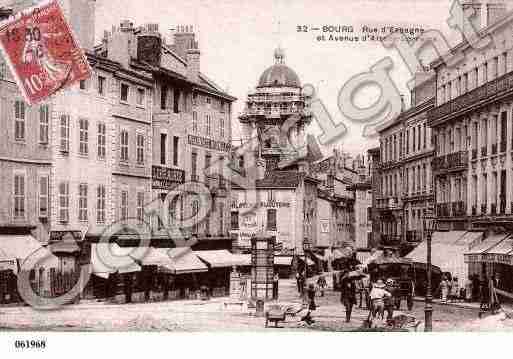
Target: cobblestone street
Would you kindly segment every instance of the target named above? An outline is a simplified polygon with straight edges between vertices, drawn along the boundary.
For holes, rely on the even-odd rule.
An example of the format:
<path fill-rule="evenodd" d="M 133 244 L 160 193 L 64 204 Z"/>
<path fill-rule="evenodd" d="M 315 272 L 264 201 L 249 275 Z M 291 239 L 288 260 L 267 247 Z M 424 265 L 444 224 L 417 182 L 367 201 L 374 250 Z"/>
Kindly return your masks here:
<path fill-rule="evenodd" d="M 248 310 L 246 306 L 232 305 L 225 306 L 225 302 L 233 302 L 227 298 L 219 298 L 208 301 L 184 301 L 121 305 L 106 304 L 101 302 L 85 302 L 54 311 L 38 311 L 28 307 L 0 308 L 0 330 L 74 331 L 168 331 L 279 331 L 351 331 L 360 329 L 368 311 L 356 308 L 351 323 L 345 323 L 345 311 L 339 300 L 339 294 L 329 290 L 324 297 L 317 298 L 318 308 L 313 314 L 315 322 L 309 326 L 299 320 L 305 312 L 301 312 L 295 317 L 288 317 L 287 322 L 281 325 L 281 328 L 265 328 L 265 319 L 249 314 L 254 310 Z M 434 304 L 433 325 L 435 331 L 462 331 L 513 330 L 512 320 L 501 321 L 499 316 L 478 319 L 478 310 L 446 305 Z M 280 281 L 280 303 L 300 306 L 301 301 L 291 280 Z M 422 302 L 416 302 L 411 314 L 422 321 L 424 315 Z M 419 331 L 424 330 L 421 323 Z"/>

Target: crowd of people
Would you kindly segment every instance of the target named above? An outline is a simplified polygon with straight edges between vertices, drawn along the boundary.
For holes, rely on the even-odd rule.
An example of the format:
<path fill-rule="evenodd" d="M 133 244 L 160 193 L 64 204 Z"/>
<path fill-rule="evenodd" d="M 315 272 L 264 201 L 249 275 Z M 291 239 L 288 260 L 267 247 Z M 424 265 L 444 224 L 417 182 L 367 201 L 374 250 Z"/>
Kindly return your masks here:
<path fill-rule="evenodd" d="M 438 288 L 435 292 L 435 296 L 441 299 L 442 304 L 463 301 L 468 303 L 475 302 L 479 302 L 481 309 L 486 310 L 490 305 L 491 298 L 490 294 L 492 285 L 495 288 L 500 288 L 500 280 L 498 274 L 494 274 L 490 280 L 485 273 L 482 277 L 476 274 L 470 275 L 465 281 L 461 288 L 457 277 L 451 277 L 450 273 L 445 273 L 442 277 L 442 279 Z"/>
<path fill-rule="evenodd" d="M 368 320 L 371 324 L 377 319 L 389 321 L 393 318 L 395 302 L 394 296 L 396 288 L 394 280 L 389 278 L 385 282 L 382 278 L 372 282 L 370 277 L 360 265 L 349 270 L 339 272 L 334 278 L 333 285 L 334 289 L 340 291 L 340 300 L 345 309 L 346 318 L 346 322 L 350 322 L 352 317 L 353 309 L 356 305 L 360 309 L 365 309 L 369 311 Z M 303 272 L 296 273 L 296 281 L 298 293 L 306 300 L 307 313 L 301 319 L 309 325 L 315 322 L 311 313 L 317 309 L 316 296 L 323 297 L 327 286 L 327 282 L 324 275 L 320 275 L 315 283 L 306 284 L 306 278 Z"/>

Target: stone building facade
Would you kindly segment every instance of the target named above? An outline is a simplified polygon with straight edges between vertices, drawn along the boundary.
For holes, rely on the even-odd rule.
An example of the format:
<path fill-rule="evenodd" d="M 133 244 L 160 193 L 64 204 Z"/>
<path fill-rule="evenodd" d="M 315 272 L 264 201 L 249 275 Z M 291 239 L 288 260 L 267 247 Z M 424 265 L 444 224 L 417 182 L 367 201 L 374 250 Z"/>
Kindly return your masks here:
<path fill-rule="evenodd" d="M 412 106 L 399 114 L 397 118 L 381 127 L 379 131 L 380 137 L 380 154 L 372 153 L 374 160 L 379 160 L 378 181 L 373 185 L 378 185 L 379 189 L 375 203 L 377 210 L 377 218 L 379 225 L 374 229 L 382 232 L 381 245 L 400 248 L 402 252 L 406 252 L 422 240 L 423 226 L 423 219 L 427 210 L 433 207 L 434 195 L 433 191 L 431 163 L 433 156 L 433 147 L 431 141 L 431 130 L 427 124 L 427 112 L 434 107 L 435 80 L 434 74 L 428 71 L 419 71 L 416 75 L 414 88 L 411 95 Z"/>
<path fill-rule="evenodd" d="M 480 31 L 480 35 L 493 37 L 496 46 L 483 51 L 474 49 L 464 42 L 453 48 L 451 59 L 461 60 L 455 65 L 450 67 L 440 59 L 433 62 L 432 66 L 436 72 L 437 84 L 436 106 L 429 113 L 429 124 L 433 129 L 433 135 L 436 151 L 433 167 L 436 192 L 436 211 L 440 229 L 458 230 L 510 224 L 513 213 L 513 167 L 512 163 L 513 141 L 513 110 L 511 106 L 510 79 L 513 68 L 513 44 L 509 35 L 512 30 L 512 16 L 502 3 L 499 10 L 500 16 L 495 17 L 496 7 L 488 8 L 488 26 Z M 480 18 L 474 20 L 477 27 L 481 28 Z"/>

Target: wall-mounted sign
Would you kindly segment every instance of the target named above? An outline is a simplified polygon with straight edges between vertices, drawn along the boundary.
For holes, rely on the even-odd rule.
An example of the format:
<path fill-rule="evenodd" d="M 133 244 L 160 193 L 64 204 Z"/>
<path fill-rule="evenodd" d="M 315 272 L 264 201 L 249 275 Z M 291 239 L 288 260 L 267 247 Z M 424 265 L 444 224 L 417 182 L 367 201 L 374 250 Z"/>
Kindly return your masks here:
<path fill-rule="evenodd" d="M 191 145 L 207 148 L 213 150 L 221 151 L 226 152 L 230 152 L 231 150 L 231 145 L 227 143 L 197 136 L 192 135 L 188 135 L 188 143 Z"/>
<path fill-rule="evenodd" d="M 287 202 L 267 201 L 269 202 L 260 202 L 255 205 L 256 204 L 246 203 L 232 203 L 232 209 L 239 209 L 258 208 L 274 208 L 272 209 L 281 208 L 290 208 L 291 204 Z"/>
<path fill-rule="evenodd" d="M 83 235 L 81 231 L 54 231 L 50 232 L 50 241 L 65 242 L 79 241 L 82 239 Z"/>
<path fill-rule="evenodd" d="M 320 223 L 321 233 L 329 233 L 330 231 L 330 225 L 329 220 L 320 220 Z"/>
<path fill-rule="evenodd" d="M 155 189 L 168 190 L 172 190 L 176 185 L 184 183 L 185 179 L 185 174 L 184 170 L 164 167 L 158 166 L 152 166 L 152 188 Z"/>
<path fill-rule="evenodd" d="M 28 103 L 32 105 L 39 103 L 64 88 L 90 77 L 91 71 L 89 64 L 64 17 L 62 10 L 57 1 L 44 1 L 38 6 L 26 10 L 2 23 L 0 29 L 0 44 L 6 59 L 20 89 Z"/>

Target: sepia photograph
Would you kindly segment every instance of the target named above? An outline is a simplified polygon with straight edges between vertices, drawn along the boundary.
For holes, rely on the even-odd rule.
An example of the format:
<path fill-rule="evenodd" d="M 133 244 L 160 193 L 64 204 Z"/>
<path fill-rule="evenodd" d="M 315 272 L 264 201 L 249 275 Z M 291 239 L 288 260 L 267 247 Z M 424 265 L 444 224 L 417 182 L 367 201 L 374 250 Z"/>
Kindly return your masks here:
<path fill-rule="evenodd" d="M 83 346 L 85 333 L 131 333 L 128 341 L 146 333 L 248 333 L 262 340 L 294 334 L 298 342 L 312 334 L 352 333 L 365 340 L 370 333 L 417 338 L 436 333 L 513 333 L 513 0 L 354 0 L 350 1 L 248 0 L 1 0 L 0 15 L 0 334 L 5 334 L 7 348 L 16 352 L 45 352 L 50 333 L 68 333 Z"/>

